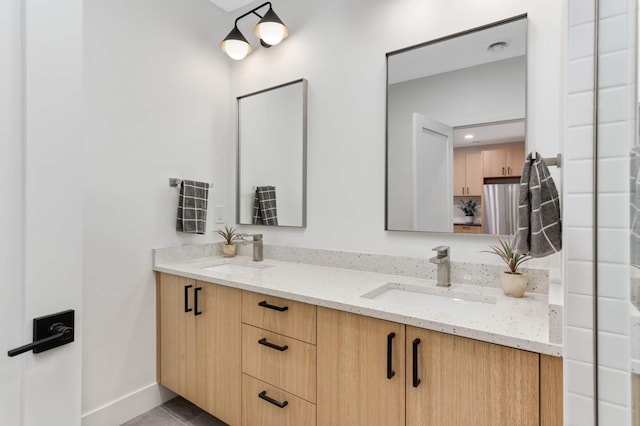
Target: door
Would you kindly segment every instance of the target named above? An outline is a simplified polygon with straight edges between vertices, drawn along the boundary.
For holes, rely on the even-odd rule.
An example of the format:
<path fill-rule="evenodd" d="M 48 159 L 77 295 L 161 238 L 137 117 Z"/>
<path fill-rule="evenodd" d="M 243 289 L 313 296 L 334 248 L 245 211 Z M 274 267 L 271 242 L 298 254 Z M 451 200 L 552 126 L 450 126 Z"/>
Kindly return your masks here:
<path fill-rule="evenodd" d="M 443 123 L 430 119 L 419 113 L 413 113 L 412 163 L 413 201 L 413 231 L 453 232 L 453 131 L 451 127 Z"/>
<path fill-rule="evenodd" d="M 0 276 L 0 316 L 3 326 L 0 336 L 0 425 L 36 426 L 41 425 L 64 426 L 79 425 L 81 412 L 81 372 L 82 232 L 82 195 L 81 140 L 82 0 L 42 1 L 5 0 L 0 3 L 0 113 L 0 232 L 1 237 Z M 76 310 L 75 342 L 38 354 L 29 352 L 9 359 L 7 351 L 32 341 L 32 319 L 68 309 Z"/>
<path fill-rule="evenodd" d="M 405 388 L 404 367 L 404 355 L 405 325 L 335 310 L 318 307 L 317 312 L 317 426 L 404 426 L 405 422 L 404 388 Z"/>
<path fill-rule="evenodd" d="M 539 354 L 438 332 L 407 326 L 406 353 L 407 371 L 406 390 L 407 426 L 423 426 L 427 425 L 450 426 L 460 425 L 491 426 L 500 425 L 539 426 Z"/>
<path fill-rule="evenodd" d="M 506 164 L 506 150 L 502 149 L 494 149 L 496 150 L 482 151 L 483 167 L 483 175 L 485 178 L 498 177 L 503 177 L 507 175 Z"/>

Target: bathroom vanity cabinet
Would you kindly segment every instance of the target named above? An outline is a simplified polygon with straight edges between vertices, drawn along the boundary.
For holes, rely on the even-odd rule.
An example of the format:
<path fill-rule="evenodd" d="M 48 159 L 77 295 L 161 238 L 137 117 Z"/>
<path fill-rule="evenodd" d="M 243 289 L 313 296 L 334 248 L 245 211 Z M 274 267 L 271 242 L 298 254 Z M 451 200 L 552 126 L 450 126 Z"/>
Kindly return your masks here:
<path fill-rule="evenodd" d="M 157 274 L 157 344 L 158 350 L 157 375 L 159 383 L 187 399 L 230 425 L 239 425 L 241 417 L 240 403 L 241 391 L 241 290 L 166 274 Z"/>
<path fill-rule="evenodd" d="M 159 273 L 158 278 L 158 369 L 159 382 L 232 426 L 279 425 L 357 426 L 500 425 L 562 426 L 562 359 L 545 355 L 366 316 Z"/>

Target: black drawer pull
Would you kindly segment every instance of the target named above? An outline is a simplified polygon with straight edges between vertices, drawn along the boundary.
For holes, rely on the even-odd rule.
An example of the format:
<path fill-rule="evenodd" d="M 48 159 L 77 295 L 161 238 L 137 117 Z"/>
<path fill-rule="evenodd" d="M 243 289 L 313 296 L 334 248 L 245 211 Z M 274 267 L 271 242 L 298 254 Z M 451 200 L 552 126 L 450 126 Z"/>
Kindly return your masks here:
<path fill-rule="evenodd" d="M 418 345 L 420 344 L 420 340 L 421 339 L 417 338 L 413 341 L 413 371 L 412 384 L 415 389 L 420 384 L 420 380 L 418 377 Z"/>
<path fill-rule="evenodd" d="M 188 307 L 188 293 L 189 289 L 193 287 L 192 285 L 187 285 L 185 286 L 184 287 L 184 311 L 185 313 L 190 312 L 194 309 Z"/>
<path fill-rule="evenodd" d="M 288 349 L 288 345 L 283 346 L 279 346 L 274 344 L 267 341 L 266 338 L 263 338 L 258 341 L 259 344 L 275 349 L 280 351 L 284 351 Z"/>
<path fill-rule="evenodd" d="M 391 332 L 387 337 L 387 379 L 392 379 L 390 378 L 394 377 L 395 373 L 392 368 L 392 341 L 395 336 L 395 333 Z"/>
<path fill-rule="evenodd" d="M 202 311 L 199 311 L 198 295 L 199 293 L 202 289 L 202 287 L 197 287 L 199 288 L 195 288 L 194 295 L 194 305 L 195 309 L 194 314 L 195 315 L 197 316 L 202 314 Z"/>
<path fill-rule="evenodd" d="M 280 408 L 284 408 L 288 405 L 288 401 L 286 401 L 280 402 L 271 398 L 267 396 L 266 395 L 266 391 L 262 391 L 262 392 L 258 394 L 258 397 Z"/>
<path fill-rule="evenodd" d="M 281 307 L 269 304 L 266 300 L 258 303 L 259 306 L 278 311 L 283 312 L 288 310 L 288 306 Z"/>

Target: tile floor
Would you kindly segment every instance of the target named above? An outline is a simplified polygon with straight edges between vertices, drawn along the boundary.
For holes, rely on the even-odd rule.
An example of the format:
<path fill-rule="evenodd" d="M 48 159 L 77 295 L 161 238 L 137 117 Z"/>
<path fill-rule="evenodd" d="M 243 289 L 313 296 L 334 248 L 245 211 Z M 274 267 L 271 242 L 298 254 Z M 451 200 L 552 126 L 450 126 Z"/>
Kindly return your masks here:
<path fill-rule="evenodd" d="M 177 397 L 125 423 L 120 426 L 227 426 L 225 423 L 205 412 L 188 401 L 180 397 Z"/>

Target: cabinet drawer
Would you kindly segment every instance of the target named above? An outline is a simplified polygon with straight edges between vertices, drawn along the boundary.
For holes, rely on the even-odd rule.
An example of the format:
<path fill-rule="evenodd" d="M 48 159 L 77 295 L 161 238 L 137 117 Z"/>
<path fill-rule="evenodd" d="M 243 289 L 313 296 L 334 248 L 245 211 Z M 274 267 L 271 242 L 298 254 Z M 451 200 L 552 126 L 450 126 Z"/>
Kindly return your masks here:
<path fill-rule="evenodd" d="M 316 343 L 316 306 L 290 300 L 243 291 L 242 304 L 242 322 L 300 340 L 314 344 Z"/>
<path fill-rule="evenodd" d="M 258 425 L 265 426 L 316 426 L 316 406 L 311 403 L 275 387 L 244 374 L 243 373 L 242 405 L 242 426 L 254 426 Z M 284 403 L 286 400 L 287 404 L 282 408 L 274 403 Z M 270 398 L 273 403 L 261 398 Z"/>
<path fill-rule="evenodd" d="M 316 346 L 288 337 L 251 326 L 242 324 L 242 365 L 243 372 L 261 380 L 285 390 L 308 401 L 316 402 Z M 277 348 L 287 347 L 284 351 Z"/>
<path fill-rule="evenodd" d="M 465 233 L 482 234 L 483 232 L 483 227 L 481 226 L 458 225 L 457 225 L 454 225 L 454 232 L 457 233 Z"/>

